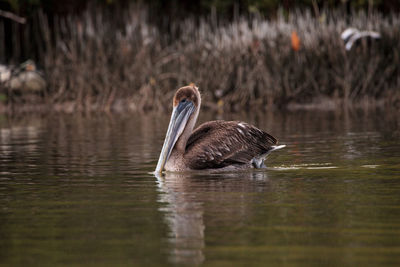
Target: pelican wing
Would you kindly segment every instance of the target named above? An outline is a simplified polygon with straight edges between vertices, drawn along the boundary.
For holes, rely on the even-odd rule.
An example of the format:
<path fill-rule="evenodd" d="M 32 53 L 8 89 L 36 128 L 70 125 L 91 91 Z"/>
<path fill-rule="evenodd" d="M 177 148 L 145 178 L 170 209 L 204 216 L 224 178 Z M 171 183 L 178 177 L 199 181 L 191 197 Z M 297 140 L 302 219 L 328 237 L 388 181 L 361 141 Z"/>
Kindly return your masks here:
<path fill-rule="evenodd" d="M 236 164 L 240 165 L 245 164 L 249 164 L 253 158 L 265 154 L 272 149 L 271 146 L 276 144 L 277 140 L 272 136 L 265 132 L 253 126 L 243 122 L 235 121 L 210 121 L 199 126 L 190 136 L 186 145 L 185 158 L 187 166 L 193 169 L 220 168 Z"/>

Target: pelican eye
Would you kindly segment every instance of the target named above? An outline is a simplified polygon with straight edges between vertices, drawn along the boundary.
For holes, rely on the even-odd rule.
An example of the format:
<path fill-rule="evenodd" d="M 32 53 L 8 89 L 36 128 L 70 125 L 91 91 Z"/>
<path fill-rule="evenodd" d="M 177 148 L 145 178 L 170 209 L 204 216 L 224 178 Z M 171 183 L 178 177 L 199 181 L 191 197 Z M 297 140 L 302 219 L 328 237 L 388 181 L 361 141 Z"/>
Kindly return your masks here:
<path fill-rule="evenodd" d="M 186 98 L 183 99 L 179 102 L 184 103 L 186 102 Z"/>

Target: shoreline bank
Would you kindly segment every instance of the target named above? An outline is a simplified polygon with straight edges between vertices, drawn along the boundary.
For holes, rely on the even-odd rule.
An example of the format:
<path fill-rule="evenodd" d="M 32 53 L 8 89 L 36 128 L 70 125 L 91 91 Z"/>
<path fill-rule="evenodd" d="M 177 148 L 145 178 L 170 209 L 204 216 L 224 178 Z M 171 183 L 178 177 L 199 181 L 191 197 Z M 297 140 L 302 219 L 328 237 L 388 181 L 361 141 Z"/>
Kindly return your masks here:
<path fill-rule="evenodd" d="M 316 98 L 311 103 L 300 103 L 292 102 L 283 107 L 271 106 L 273 107 L 258 105 L 248 109 L 238 107 L 234 108 L 226 108 L 222 103 L 211 103 L 207 102 L 203 103 L 202 109 L 208 112 L 226 113 L 255 112 L 265 112 L 274 111 L 285 112 L 308 111 L 319 111 L 324 112 L 333 111 L 356 110 L 370 111 L 376 109 L 382 110 L 389 109 L 395 112 L 400 112 L 400 98 L 396 99 L 375 99 L 366 97 L 356 102 L 349 102 L 343 99 Z M 13 104 L 8 105 L 0 104 L 0 114 L 16 114 L 21 115 L 31 113 L 35 113 L 42 114 L 51 112 L 71 114 L 76 113 L 90 113 L 94 112 L 107 113 L 148 113 L 171 112 L 171 105 L 150 109 L 144 109 L 136 104 L 120 98 L 110 105 L 100 105 L 98 104 L 82 106 L 78 106 L 76 102 L 72 101 L 63 103 L 47 104 L 43 103 L 27 104 Z"/>

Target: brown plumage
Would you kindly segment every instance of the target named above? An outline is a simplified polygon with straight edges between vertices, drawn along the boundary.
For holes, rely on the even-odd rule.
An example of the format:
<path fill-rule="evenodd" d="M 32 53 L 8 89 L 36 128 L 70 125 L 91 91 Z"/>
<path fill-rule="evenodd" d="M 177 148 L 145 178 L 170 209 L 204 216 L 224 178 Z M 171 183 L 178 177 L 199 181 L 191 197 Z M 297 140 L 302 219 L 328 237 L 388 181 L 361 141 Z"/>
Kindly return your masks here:
<path fill-rule="evenodd" d="M 179 89 L 175 95 L 173 101 L 173 111 L 165 140 L 155 172 L 160 172 L 164 169 L 170 171 L 203 170 L 233 170 L 249 168 L 253 167 L 258 168 L 265 167 L 263 162 L 268 153 L 274 150 L 280 149 L 285 146 L 276 146 L 277 142 L 276 138 L 265 132 L 255 127 L 244 122 L 236 121 L 222 121 L 222 120 L 206 122 L 193 131 L 194 125 L 197 119 L 201 103 L 201 98 L 197 86 L 191 85 Z"/>
<path fill-rule="evenodd" d="M 199 126 L 191 135 L 187 143 L 184 157 L 187 166 L 191 169 L 208 169 L 221 168 L 233 165 L 248 165 L 255 157 L 266 154 L 277 141 L 274 137 L 263 131 L 253 126 L 243 122 L 235 121 L 224 121 L 220 120 L 207 122 Z"/>

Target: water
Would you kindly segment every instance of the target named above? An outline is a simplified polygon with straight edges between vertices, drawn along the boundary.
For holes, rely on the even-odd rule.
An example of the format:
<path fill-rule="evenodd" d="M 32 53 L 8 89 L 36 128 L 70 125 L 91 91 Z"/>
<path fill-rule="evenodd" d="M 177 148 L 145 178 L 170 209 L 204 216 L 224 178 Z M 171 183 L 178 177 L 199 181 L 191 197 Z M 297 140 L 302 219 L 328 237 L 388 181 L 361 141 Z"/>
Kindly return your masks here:
<path fill-rule="evenodd" d="M 400 121 L 398 113 L 360 113 L 299 112 L 282 114 L 238 114 L 232 115 L 202 114 L 201 121 L 218 118 L 243 120 L 254 124 L 278 137 L 288 147 L 271 155 L 267 162 L 268 170 L 208 175 L 203 173 L 171 174 L 158 178 L 151 174 L 155 167 L 170 116 L 136 114 L 118 115 L 66 115 L 30 116 L 19 118 L 0 117 L 0 266 L 38 265 L 43 266 L 66 265 L 105 266 L 185 264 L 189 265 L 226 266 L 254 265 L 355 266 L 377 265 L 396 266 L 400 265 Z"/>

